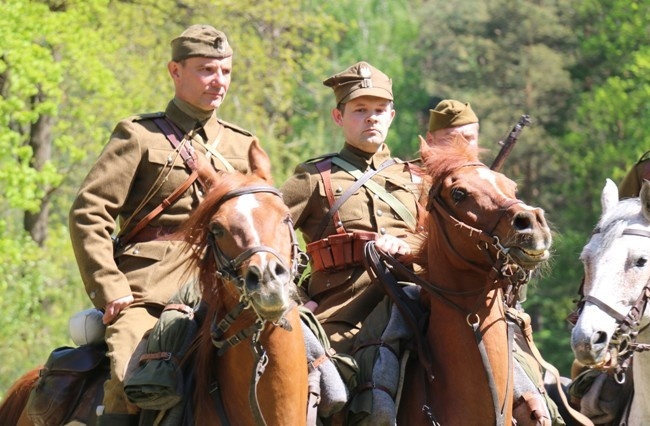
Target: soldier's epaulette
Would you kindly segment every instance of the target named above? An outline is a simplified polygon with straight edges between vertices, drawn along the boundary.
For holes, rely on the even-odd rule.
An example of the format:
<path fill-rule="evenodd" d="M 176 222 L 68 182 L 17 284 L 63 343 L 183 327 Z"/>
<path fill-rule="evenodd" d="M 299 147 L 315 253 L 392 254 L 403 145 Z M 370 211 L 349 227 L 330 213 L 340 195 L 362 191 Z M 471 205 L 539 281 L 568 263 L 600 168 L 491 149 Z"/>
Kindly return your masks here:
<path fill-rule="evenodd" d="M 219 123 L 228 128 L 242 134 L 246 136 L 252 136 L 254 135 L 250 132 L 246 130 L 231 123 L 224 121 L 220 119 L 217 119 Z"/>
<path fill-rule="evenodd" d="M 316 157 L 306 160 L 305 163 L 316 163 L 328 158 L 331 158 L 339 154 L 335 152 L 331 153 L 329 153 Z"/>
<path fill-rule="evenodd" d="M 422 159 L 420 158 L 415 158 L 417 159 L 405 160 L 407 161 L 402 160 L 398 160 L 404 163 L 411 164 L 419 166 L 422 166 Z"/>
<path fill-rule="evenodd" d="M 148 113 L 141 114 L 133 116 L 131 119 L 134 122 L 151 119 L 163 117 L 165 116 L 165 112 L 161 111 L 160 112 Z"/>

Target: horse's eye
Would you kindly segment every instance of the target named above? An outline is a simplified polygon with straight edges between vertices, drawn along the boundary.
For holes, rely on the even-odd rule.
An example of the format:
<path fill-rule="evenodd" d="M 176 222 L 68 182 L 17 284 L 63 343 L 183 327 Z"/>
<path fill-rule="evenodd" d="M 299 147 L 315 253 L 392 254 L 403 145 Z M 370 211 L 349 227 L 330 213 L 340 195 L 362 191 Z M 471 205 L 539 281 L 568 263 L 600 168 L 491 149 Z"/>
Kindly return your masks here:
<path fill-rule="evenodd" d="M 210 232 L 215 238 L 219 238 L 223 236 L 225 232 L 224 228 L 218 223 L 211 223 L 210 226 Z"/>
<path fill-rule="evenodd" d="M 458 188 L 454 188 L 451 192 L 451 196 L 454 201 L 458 202 L 462 200 L 466 197 L 466 192 L 463 190 Z"/>
<path fill-rule="evenodd" d="M 643 267 L 646 265 L 647 261 L 647 259 L 643 257 L 641 257 L 636 260 L 635 265 L 637 267 Z"/>

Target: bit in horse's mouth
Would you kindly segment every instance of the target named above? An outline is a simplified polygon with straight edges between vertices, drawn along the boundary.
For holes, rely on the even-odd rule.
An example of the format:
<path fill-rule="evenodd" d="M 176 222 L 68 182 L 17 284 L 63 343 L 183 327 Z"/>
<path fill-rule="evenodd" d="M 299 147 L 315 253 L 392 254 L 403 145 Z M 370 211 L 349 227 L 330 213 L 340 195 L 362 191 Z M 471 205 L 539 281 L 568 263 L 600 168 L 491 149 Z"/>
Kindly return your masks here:
<path fill-rule="evenodd" d="M 531 250 L 525 249 L 521 247 L 511 247 L 509 253 L 517 262 L 523 266 L 534 266 L 545 261 L 550 257 L 550 253 L 548 249 L 540 250 Z"/>

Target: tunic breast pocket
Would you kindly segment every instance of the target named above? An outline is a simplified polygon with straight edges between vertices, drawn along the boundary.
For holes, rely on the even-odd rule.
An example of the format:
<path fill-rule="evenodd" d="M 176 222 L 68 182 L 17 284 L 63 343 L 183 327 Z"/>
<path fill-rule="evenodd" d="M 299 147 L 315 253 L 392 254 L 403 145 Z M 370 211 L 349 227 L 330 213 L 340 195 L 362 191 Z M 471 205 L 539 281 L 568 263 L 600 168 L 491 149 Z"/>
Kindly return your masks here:
<path fill-rule="evenodd" d="M 147 153 L 148 166 L 151 170 L 146 172 L 148 179 L 155 179 L 163 173 L 169 173 L 165 179 L 162 188 L 163 192 L 171 191 L 183 184 L 190 174 L 181 156 L 176 151 L 163 149 L 150 148 Z"/>
<path fill-rule="evenodd" d="M 364 188 L 361 188 L 355 192 L 344 202 L 339 211 L 341 219 L 344 224 L 349 222 L 356 221 L 366 218 L 369 218 L 370 214 L 370 202 L 369 195 Z"/>

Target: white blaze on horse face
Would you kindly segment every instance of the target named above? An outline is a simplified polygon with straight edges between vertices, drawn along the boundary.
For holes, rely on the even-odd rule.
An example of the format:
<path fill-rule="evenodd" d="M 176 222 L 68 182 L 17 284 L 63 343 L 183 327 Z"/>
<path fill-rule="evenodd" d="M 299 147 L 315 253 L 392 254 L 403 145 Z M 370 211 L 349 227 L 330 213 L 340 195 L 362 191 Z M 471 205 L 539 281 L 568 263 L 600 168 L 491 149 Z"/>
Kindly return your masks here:
<path fill-rule="evenodd" d="M 253 210 L 261 206 L 253 194 L 246 194 L 237 198 L 235 210 L 241 215 L 246 224 L 246 228 L 250 229 L 250 236 L 254 238 L 246 243 L 252 246 L 257 246 L 261 245 L 261 239 L 259 235 L 256 231 L 253 215 Z"/>
<path fill-rule="evenodd" d="M 500 188 L 498 187 L 495 174 L 492 170 L 485 168 L 477 168 L 477 172 L 480 178 L 488 183 L 497 193 L 505 198 L 511 198 L 510 196 L 502 192 Z"/>

